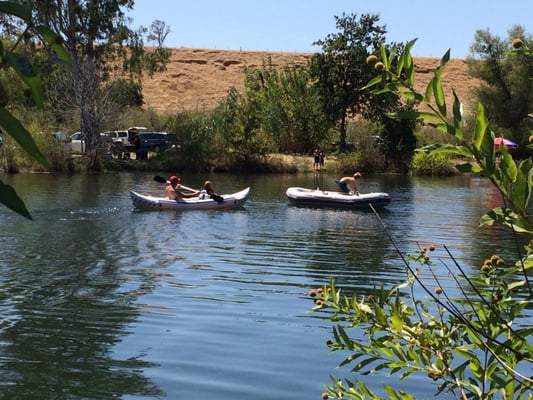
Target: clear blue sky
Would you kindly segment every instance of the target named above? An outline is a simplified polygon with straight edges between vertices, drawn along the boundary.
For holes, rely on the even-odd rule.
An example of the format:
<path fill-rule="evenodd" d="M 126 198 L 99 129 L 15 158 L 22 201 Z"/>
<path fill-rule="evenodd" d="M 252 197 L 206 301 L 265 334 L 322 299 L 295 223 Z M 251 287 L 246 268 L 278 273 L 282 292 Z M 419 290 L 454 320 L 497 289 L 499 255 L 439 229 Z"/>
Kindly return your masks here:
<path fill-rule="evenodd" d="M 315 52 L 321 50 L 311 44 L 317 40 L 324 39 L 328 34 L 337 32 L 333 16 L 354 13 L 380 13 L 380 25 L 387 25 L 387 42 L 404 42 L 418 38 L 412 54 L 417 56 L 440 57 L 450 48 L 452 58 L 465 58 L 474 39 L 474 32 L 479 29 L 490 29 L 491 33 L 506 39 L 508 29 L 516 24 L 524 26 L 528 33 L 532 32 L 533 5 L 532 0 L 449 0 L 445 1 L 419 0 L 402 1 L 396 0 L 242 0 L 135 0 L 134 11 L 128 14 L 133 20 L 132 29 L 141 25 L 147 27 L 155 20 L 164 21 L 171 31 L 165 43 L 167 47 L 183 47 L 228 50 L 242 50 L 282 52 Z"/>

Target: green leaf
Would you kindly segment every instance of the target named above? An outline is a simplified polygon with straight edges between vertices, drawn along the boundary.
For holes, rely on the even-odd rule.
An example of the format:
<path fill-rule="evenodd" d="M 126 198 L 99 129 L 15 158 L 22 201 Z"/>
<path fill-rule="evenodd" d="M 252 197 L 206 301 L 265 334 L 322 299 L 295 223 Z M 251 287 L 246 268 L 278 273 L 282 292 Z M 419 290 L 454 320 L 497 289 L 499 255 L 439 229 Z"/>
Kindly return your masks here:
<path fill-rule="evenodd" d="M 516 171 L 515 178 L 513 183 L 511 196 L 511 200 L 516 211 L 521 214 L 526 212 L 530 202 L 532 191 L 531 176 L 533 173 L 533 166 L 532 159 L 530 158 L 520 163 Z M 514 159 L 510 161 L 515 165 Z"/>
<path fill-rule="evenodd" d="M 15 53 L 9 53 L 7 54 L 6 58 L 11 67 L 13 68 L 31 90 L 33 100 L 39 108 L 43 106 L 43 95 L 40 77 L 33 67 L 28 57 Z"/>
<path fill-rule="evenodd" d="M 0 180 L 0 202 L 4 204 L 7 207 L 19 214 L 31 220 L 32 218 L 26 207 L 24 203 L 17 194 L 13 188 L 8 185 L 3 184 Z"/>
<path fill-rule="evenodd" d="M 515 162 L 505 146 L 500 146 L 501 155 L 500 164 L 500 169 L 503 175 L 504 180 L 502 183 L 507 186 L 515 182 L 518 170 Z"/>
<path fill-rule="evenodd" d="M 71 63 L 71 58 L 67 50 L 63 44 L 60 36 L 59 36 L 50 29 L 44 25 L 40 25 L 35 27 L 35 29 L 40 36 L 50 45 L 60 60 L 70 65 Z"/>
<path fill-rule="evenodd" d="M 41 153 L 31 135 L 22 125 L 9 111 L 2 107 L 0 107 L 0 124 L 5 131 L 16 140 L 25 151 L 42 165 L 46 168 L 48 168 L 48 164 L 43 154 Z"/>
<path fill-rule="evenodd" d="M 397 332 L 401 332 L 403 329 L 403 321 L 401 317 L 396 313 L 393 313 L 391 316 L 390 320 L 393 327 Z"/>
<path fill-rule="evenodd" d="M 463 112 L 463 107 L 455 91 L 456 90 L 452 90 L 453 94 L 454 100 L 452 109 L 453 113 L 454 126 L 456 130 L 456 135 L 455 135 L 458 140 L 462 140 L 463 138 L 462 132 Z"/>
<path fill-rule="evenodd" d="M 459 164 L 455 165 L 455 169 L 456 168 L 462 173 L 471 173 L 475 174 L 476 173 L 480 173 L 482 170 L 479 166 L 470 164 L 471 163 L 462 163 L 464 164 Z"/>
<path fill-rule="evenodd" d="M 433 93 L 435 101 L 440 113 L 445 117 L 447 116 L 447 110 L 444 93 L 442 86 L 442 83 L 439 77 L 435 76 L 432 80 L 431 82 L 433 89 Z"/>
<path fill-rule="evenodd" d="M 15 2 L 11 1 L 0 1 L 0 14 L 5 14 L 12 15 L 18 17 L 22 19 L 29 25 L 31 25 L 31 19 L 32 15 L 31 8 Z"/>
<path fill-rule="evenodd" d="M 410 111 L 401 111 L 394 113 L 386 114 L 397 119 L 408 119 L 412 120 L 417 119 L 422 120 L 427 123 L 433 121 L 440 122 L 441 120 L 438 116 L 432 113 L 426 112 L 421 112 L 409 110 Z"/>
<path fill-rule="evenodd" d="M 465 157 L 469 158 L 473 157 L 471 151 L 467 148 L 463 146 L 445 145 L 435 145 L 435 146 L 431 148 L 431 153 L 438 154 L 453 154 L 453 155 Z"/>
<path fill-rule="evenodd" d="M 472 143 L 475 149 L 479 151 L 481 147 L 487 128 L 486 118 L 485 117 L 483 104 L 479 103 L 476 115 L 476 120 L 473 139 Z"/>

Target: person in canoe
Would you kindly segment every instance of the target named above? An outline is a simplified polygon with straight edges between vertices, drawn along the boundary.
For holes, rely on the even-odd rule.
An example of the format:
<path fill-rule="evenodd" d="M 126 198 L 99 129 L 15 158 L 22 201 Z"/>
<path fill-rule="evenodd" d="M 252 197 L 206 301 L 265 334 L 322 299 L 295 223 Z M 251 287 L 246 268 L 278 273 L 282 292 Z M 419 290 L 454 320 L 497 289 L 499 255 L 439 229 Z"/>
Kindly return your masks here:
<path fill-rule="evenodd" d="M 198 196 L 200 194 L 199 190 L 192 193 L 184 193 L 180 190 L 180 186 L 181 178 L 175 176 L 171 176 L 167 185 L 165 189 L 165 193 L 168 199 L 173 200 L 181 200 L 190 198 Z"/>
<path fill-rule="evenodd" d="M 224 201 L 223 197 L 215 193 L 214 187 L 211 181 L 207 180 L 206 182 L 205 180 L 204 186 L 201 192 L 202 194 L 204 193 L 216 201 L 221 205 Z"/>
<path fill-rule="evenodd" d="M 352 176 L 343 177 L 338 181 L 337 182 L 341 190 L 343 193 L 350 194 L 358 194 L 357 185 L 357 181 L 360 176 L 361 178 L 361 173 L 357 172 Z"/>

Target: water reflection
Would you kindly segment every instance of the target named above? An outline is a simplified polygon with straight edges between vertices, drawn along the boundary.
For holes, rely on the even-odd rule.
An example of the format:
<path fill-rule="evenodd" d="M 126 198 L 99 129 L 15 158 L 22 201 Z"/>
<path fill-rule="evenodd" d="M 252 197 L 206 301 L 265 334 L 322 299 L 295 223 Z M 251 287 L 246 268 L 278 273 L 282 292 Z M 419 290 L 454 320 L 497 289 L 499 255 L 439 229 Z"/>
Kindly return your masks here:
<path fill-rule="evenodd" d="M 232 192 L 246 186 L 252 187 L 251 199 L 244 209 L 231 211 L 141 212 L 133 210 L 127 193 L 130 188 L 149 193 L 162 193 L 163 189 L 148 173 L 127 173 L 113 175 L 83 176 L 22 175 L 6 177 L 26 201 L 35 221 L 29 222 L 0 208 L 0 317 L 0 387 L 3 398 L 141 398 L 178 397 L 230 399 L 239 398 L 316 398 L 339 362 L 337 355 L 330 355 L 325 343 L 332 333 L 321 315 L 307 313 L 312 306 L 306 292 L 333 279 L 344 289 L 365 293 L 375 286 L 389 286 L 404 281 L 404 266 L 394 246 L 406 254 L 416 251 L 418 244 L 447 244 L 467 270 L 477 265 L 476 257 L 485 251 L 510 248 L 508 237 L 493 229 L 477 229 L 477 220 L 487 205 L 486 182 L 469 178 L 426 179 L 392 176 L 365 176 L 359 184 L 362 191 L 388 191 L 394 200 L 377 217 L 370 212 L 289 207 L 284 193 L 288 186 L 321 187 L 335 190 L 337 177 L 328 174 L 290 175 L 219 175 L 211 178 L 220 192 Z M 183 175 L 184 183 L 197 188 L 207 177 L 202 175 Z M 428 393 L 416 383 L 407 384 L 424 398 Z M 368 378 L 379 384 L 380 376 Z"/>
<path fill-rule="evenodd" d="M 43 176 L 33 178 L 47 181 L 44 185 L 27 180 L 17 189 L 26 198 L 36 222 L 21 221 L 15 214 L 2 212 L 3 227 L 1 235 L 2 251 L 0 290 L 1 339 L 0 366 L 2 398 L 108 398 L 113 393 L 159 396 L 163 392 L 140 372 L 154 364 L 142 360 L 142 353 L 137 357 L 115 358 L 112 349 L 128 331 L 128 325 L 138 317 L 138 308 L 133 305 L 141 290 L 123 285 L 126 279 L 120 268 L 117 251 L 130 253 L 120 243 L 121 228 L 110 217 L 111 210 L 97 206 L 100 196 L 97 180 L 82 178 L 76 183 L 69 182 L 69 190 L 64 191 L 64 180 Z M 143 285 L 151 286 L 149 275 L 143 277 Z"/>

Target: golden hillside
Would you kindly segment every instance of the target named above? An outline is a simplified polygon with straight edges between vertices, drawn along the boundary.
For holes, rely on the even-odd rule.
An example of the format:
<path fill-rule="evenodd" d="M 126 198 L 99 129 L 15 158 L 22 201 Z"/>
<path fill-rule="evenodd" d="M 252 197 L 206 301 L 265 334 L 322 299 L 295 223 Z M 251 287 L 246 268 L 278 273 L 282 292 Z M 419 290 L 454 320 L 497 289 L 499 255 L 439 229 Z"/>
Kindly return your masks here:
<path fill-rule="evenodd" d="M 305 65 L 311 55 L 307 53 L 280 53 L 222 50 L 182 48 L 174 48 L 166 71 L 143 81 L 143 89 L 146 108 L 152 108 L 160 113 L 173 114 L 185 111 L 204 110 L 209 110 L 215 107 L 217 101 L 226 97 L 228 89 L 233 86 L 240 90 L 244 88 L 244 71 L 246 67 L 261 67 L 266 59 L 270 57 L 274 66 L 282 67 L 288 65 Z M 476 85 L 476 81 L 468 76 L 465 61 L 460 59 L 452 59 L 448 64 L 442 78 L 447 99 L 451 99 L 453 88 L 461 99 L 468 107 L 471 89 Z M 438 58 L 415 58 L 417 69 L 416 79 L 421 91 L 426 86 L 439 62 Z"/>

